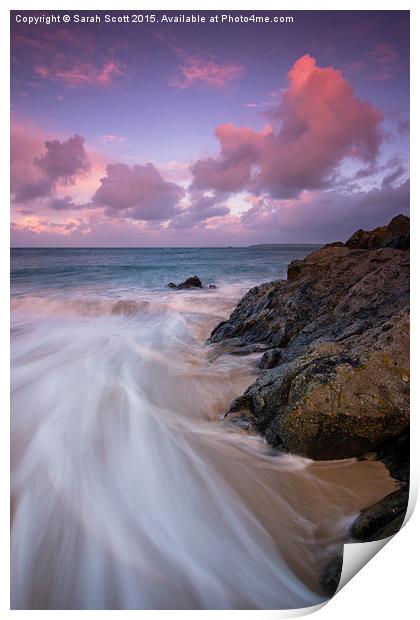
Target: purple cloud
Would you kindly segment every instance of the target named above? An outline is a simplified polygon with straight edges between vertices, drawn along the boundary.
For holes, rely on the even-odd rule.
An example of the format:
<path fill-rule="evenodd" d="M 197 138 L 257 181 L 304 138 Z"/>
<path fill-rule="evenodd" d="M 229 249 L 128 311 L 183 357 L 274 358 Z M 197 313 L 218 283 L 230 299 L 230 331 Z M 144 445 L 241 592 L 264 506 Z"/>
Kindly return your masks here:
<path fill-rule="evenodd" d="M 176 215 L 178 211 L 178 203 L 185 193 L 181 187 L 174 183 L 165 181 L 153 164 L 149 163 L 143 166 L 135 164 L 131 169 L 127 164 L 120 163 L 116 164 L 109 164 L 106 169 L 106 176 L 101 179 L 100 184 L 93 197 L 92 201 L 98 206 L 106 207 L 106 215 L 124 217 L 140 220 L 164 220 Z"/>

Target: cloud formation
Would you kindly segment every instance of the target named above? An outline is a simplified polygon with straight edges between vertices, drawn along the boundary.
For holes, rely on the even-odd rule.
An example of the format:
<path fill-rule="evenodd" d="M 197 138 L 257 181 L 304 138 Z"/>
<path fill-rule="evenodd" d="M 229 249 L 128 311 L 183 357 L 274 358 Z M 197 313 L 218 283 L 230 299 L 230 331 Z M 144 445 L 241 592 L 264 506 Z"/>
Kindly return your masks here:
<path fill-rule="evenodd" d="M 367 162 L 375 161 L 383 137 L 380 129 L 381 113 L 369 103 L 358 98 L 350 85 L 342 76 L 341 72 L 331 67 L 324 68 L 318 67 L 314 58 L 306 54 L 295 62 L 288 74 L 289 86 L 283 93 L 280 104 L 269 114 L 273 125 L 258 132 L 246 127 L 240 128 L 233 125 L 224 125 L 217 128 L 215 133 L 220 143 L 219 157 L 197 161 L 192 168 L 194 187 L 201 189 L 214 189 L 218 191 L 237 191 L 248 189 L 256 193 L 267 193 L 274 198 L 287 198 L 296 196 L 304 189 L 317 189 L 327 187 L 339 164 L 348 156 Z"/>
<path fill-rule="evenodd" d="M 178 72 L 170 81 L 171 85 L 181 89 L 185 89 L 195 85 L 213 88 L 222 89 L 230 85 L 244 74 L 244 68 L 240 63 L 232 61 L 221 62 L 219 63 L 209 59 L 205 59 L 197 55 L 190 55 L 180 50 L 177 50 L 184 60 L 178 68 Z"/>
<path fill-rule="evenodd" d="M 410 193 L 409 181 L 407 179 L 395 188 L 389 182 L 371 190 L 346 193 L 339 191 L 314 191 L 304 192 L 294 199 L 277 200 L 252 196 L 248 198 L 252 205 L 240 218 L 240 224 L 251 231 L 259 231 L 270 241 L 281 235 L 284 240 L 320 242 L 339 240 L 345 240 L 354 231 L 354 227 L 370 229 L 383 224 L 399 213 L 409 213 Z"/>
<path fill-rule="evenodd" d="M 71 87 L 86 85 L 103 86 L 110 84 L 113 79 L 125 75 L 119 63 L 112 61 L 107 61 L 102 67 L 98 67 L 91 63 L 80 63 L 67 68 L 61 66 L 51 65 L 42 65 L 35 67 L 34 71 L 37 77 L 54 81 L 60 81 Z"/>
<path fill-rule="evenodd" d="M 230 210 L 223 202 L 225 197 L 215 194 L 207 194 L 204 192 L 193 190 L 190 194 L 191 203 L 189 207 L 180 212 L 169 224 L 169 228 L 181 229 L 190 228 L 202 223 L 212 218 L 228 215 Z"/>
<path fill-rule="evenodd" d="M 90 168 L 90 163 L 84 145 L 85 141 L 83 137 L 77 134 L 64 141 L 55 140 L 45 141 L 45 152 L 40 158 L 35 158 L 34 163 L 41 171 L 45 176 L 53 182 L 60 182 L 66 184 L 73 184 L 76 176 L 88 172 Z"/>
<path fill-rule="evenodd" d="M 54 140 L 48 140 L 44 142 L 44 152 L 41 156 L 33 157 L 33 150 L 40 149 L 39 144 L 30 131 L 26 139 L 19 126 L 11 132 L 17 137 L 12 150 L 12 190 L 14 202 L 26 202 L 51 195 L 57 184 L 75 184 L 76 177 L 85 175 L 90 169 L 91 165 L 85 149 L 83 137 L 76 135 L 64 141 Z M 25 153 L 25 144 L 29 150 Z"/>
<path fill-rule="evenodd" d="M 108 165 L 106 169 L 106 176 L 101 179 L 100 184 L 93 197 L 92 202 L 98 206 L 106 207 L 106 215 L 124 217 L 141 220 L 166 220 L 178 213 L 178 203 L 185 193 L 183 189 L 175 183 L 165 181 L 153 164 L 149 163 L 143 166 L 137 164 L 132 167 L 122 163 Z"/>

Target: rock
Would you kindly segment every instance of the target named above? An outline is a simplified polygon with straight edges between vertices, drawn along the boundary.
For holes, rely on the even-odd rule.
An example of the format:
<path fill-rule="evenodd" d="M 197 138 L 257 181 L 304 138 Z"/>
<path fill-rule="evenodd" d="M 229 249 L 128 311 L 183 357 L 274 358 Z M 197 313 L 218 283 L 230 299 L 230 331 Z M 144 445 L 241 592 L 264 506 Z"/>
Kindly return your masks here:
<path fill-rule="evenodd" d="M 258 366 L 262 369 L 270 369 L 278 365 L 281 359 L 282 354 L 280 349 L 276 348 L 268 350 L 264 353 L 259 362 Z"/>
<path fill-rule="evenodd" d="M 377 249 L 384 246 L 384 241 L 388 227 L 384 226 L 383 227 L 379 227 L 371 231 L 365 231 L 361 229 L 357 231 L 349 238 L 345 244 L 348 247 L 352 249 Z"/>
<path fill-rule="evenodd" d="M 250 398 L 246 395 L 243 395 L 238 397 L 230 404 L 230 407 L 228 413 L 228 414 L 231 413 L 238 412 L 245 409 L 246 410 L 250 409 L 251 402 Z"/>
<path fill-rule="evenodd" d="M 384 241 L 384 246 L 404 250 L 408 250 L 410 245 L 410 222 L 408 217 L 403 215 L 399 215 L 394 218 L 391 221 L 388 225 Z"/>
<path fill-rule="evenodd" d="M 330 245 L 309 255 L 289 272 L 289 279 L 265 283 L 248 291 L 227 320 L 217 326 L 209 338 L 210 342 L 227 344 L 233 340 L 236 346 L 245 348 L 256 343 L 281 351 L 277 364 L 263 371 L 245 393 L 249 409 L 259 430 L 272 446 L 315 459 L 332 459 L 359 456 L 380 449 L 387 440 L 394 441 L 408 428 L 409 418 L 409 252 L 389 247 L 368 250 L 341 245 Z M 401 231 L 402 222 L 400 218 L 395 225 L 383 227 L 362 245 L 374 245 Z M 396 471 L 399 466 L 390 464 Z"/>
<path fill-rule="evenodd" d="M 392 477 L 399 481 L 408 482 L 410 475 L 410 437 L 409 426 L 406 426 L 401 433 L 396 436 L 387 439 L 380 444 L 376 451 L 377 456 L 385 465 L 388 469 Z"/>
<path fill-rule="evenodd" d="M 301 273 L 303 268 L 305 267 L 305 262 L 301 260 L 294 260 L 288 265 L 287 274 L 287 278 L 289 281 L 297 279 Z"/>
<path fill-rule="evenodd" d="M 383 499 L 376 503 L 364 509 L 352 524 L 349 530 L 350 535 L 353 539 L 365 542 L 379 540 L 393 535 L 398 532 L 403 523 L 407 509 L 409 494 L 408 486 L 404 485 L 402 488 L 388 495 Z"/>
<path fill-rule="evenodd" d="M 319 578 L 319 582 L 321 586 L 324 590 L 326 594 L 330 596 L 334 595 L 338 587 L 341 578 L 343 561 L 343 556 L 338 556 L 328 563 L 323 569 Z"/>
<path fill-rule="evenodd" d="M 213 284 L 211 284 L 207 287 L 210 289 L 217 289 L 217 286 Z"/>
<path fill-rule="evenodd" d="M 410 225 L 408 217 L 401 214 L 392 219 L 390 223 L 386 226 L 379 227 L 371 231 L 365 231 L 361 229 L 355 232 L 345 244 L 348 247 L 354 249 L 377 249 L 383 247 L 391 247 L 395 249 L 409 250 L 409 229 Z"/>
<path fill-rule="evenodd" d="M 203 288 L 203 286 L 201 280 L 197 277 L 199 276 L 193 276 L 188 278 L 183 282 L 177 285 L 172 282 L 166 285 L 168 286 L 166 287 L 178 289 L 179 290 L 193 288 Z"/>

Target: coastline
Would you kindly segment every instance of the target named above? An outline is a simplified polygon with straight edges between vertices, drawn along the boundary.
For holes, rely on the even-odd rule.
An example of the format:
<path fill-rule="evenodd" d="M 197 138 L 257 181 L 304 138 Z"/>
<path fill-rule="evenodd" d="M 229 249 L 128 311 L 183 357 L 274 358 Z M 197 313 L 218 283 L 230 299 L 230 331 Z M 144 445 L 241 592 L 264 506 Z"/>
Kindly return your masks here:
<path fill-rule="evenodd" d="M 369 541 L 382 539 L 398 532 L 403 523 L 408 502 L 409 464 L 409 218 L 399 215 L 388 224 L 372 231 L 359 230 L 345 243 L 328 244 L 304 258 L 289 263 L 287 280 L 275 280 L 253 288 L 241 299 L 227 321 L 220 323 L 211 333 L 208 342 L 220 347 L 220 352 L 232 349 L 242 354 L 262 352 L 257 380 L 243 393 L 233 400 L 224 418 L 244 430 L 259 431 L 276 451 L 296 454 L 318 460 L 356 457 L 360 460 L 374 458 L 382 461 L 399 488 L 378 502 L 363 509 L 349 527 L 348 540 Z M 329 594 L 333 594 L 340 579 L 342 562 L 337 557 L 325 567 L 320 576 L 320 583 Z"/>

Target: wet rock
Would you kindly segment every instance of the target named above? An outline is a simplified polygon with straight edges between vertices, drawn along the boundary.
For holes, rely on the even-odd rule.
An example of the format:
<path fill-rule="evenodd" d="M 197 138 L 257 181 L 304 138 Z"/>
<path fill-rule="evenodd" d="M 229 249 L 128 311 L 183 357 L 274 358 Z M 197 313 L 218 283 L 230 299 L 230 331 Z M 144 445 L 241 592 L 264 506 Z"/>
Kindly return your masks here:
<path fill-rule="evenodd" d="M 260 360 L 258 365 L 260 369 L 270 369 L 278 365 L 281 359 L 282 354 L 280 349 L 276 348 L 268 350 L 264 353 Z"/>
<path fill-rule="evenodd" d="M 410 432 L 408 426 L 403 429 L 401 433 L 382 442 L 378 447 L 376 451 L 377 458 L 383 462 L 389 471 L 391 476 L 397 480 L 405 482 L 409 482 L 410 472 Z"/>
<path fill-rule="evenodd" d="M 228 413 L 231 413 L 240 411 L 244 409 L 249 409 L 251 404 L 251 402 L 250 398 L 246 395 L 243 395 L 238 397 L 231 402 L 230 407 Z"/>
<path fill-rule="evenodd" d="M 379 540 L 396 534 L 400 529 L 403 523 L 407 509 L 409 494 L 408 486 L 404 485 L 402 488 L 390 494 L 378 502 L 364 509 L 352 524 L 349 530 L 350 535 L 353 539 L 365 542 Z"/>
<path fill-rule="evenodd" d="M 330 596 L 334 595 L 338 587 L 340 580 L 342 572 L 343 558 L 342 556 L 338 556 L 328 563 L 323 569 L 319 578 L 319 582 L 321 586 L 324 590 L 326 594 Z"/>
<path fill-rule="evenodd" d="M 210 289 L 217 289 L 217 286 L 213 284 L 211 284 L 207 287 Z"/>
<path fill-rule="evenodd" d="M 386 441 L 396 439 L 409 425 L 409 252 L 389 247 L 370 249 L 331 244 L 310 254 L 291 271 L 291 278 L 265 283 L 248 291 L 228 319 L 214 329 L 208 341 L 216 343 L 240 342 L 242 348 L 259 342 L 271 349 L 282 349 L 277 365 L 265 369 L 245 393 L 248 405 L 257 426 L 271 445 L 315 459 L 330 459 L 360 456 L 379 449 Z M 367 241 L 360 235 L 350 245 L 373 246 L 384 243 L 388 233 L 393 240 L 403 224 L 400 218 L 395 225 L 382 227 Z"/>
<path fill-rule="evenodd" d="M 177 289 L 179 290 L 193 288 L 203 288 L 203 286 L 201 280 L 197 277 L 199 276 L 193 276 L 188 278 L 183 282 L 177 285 L 175 283 L 171 282 L 167 285 L 167 287 Z"/>

